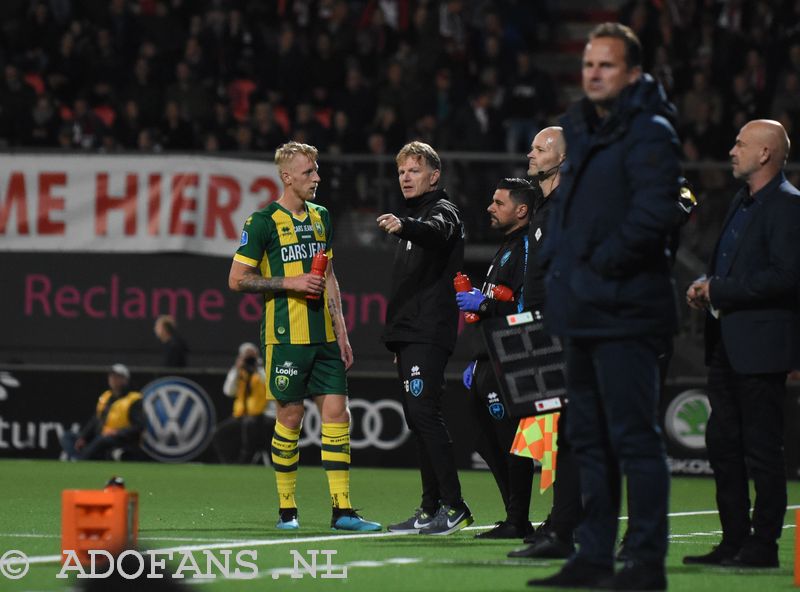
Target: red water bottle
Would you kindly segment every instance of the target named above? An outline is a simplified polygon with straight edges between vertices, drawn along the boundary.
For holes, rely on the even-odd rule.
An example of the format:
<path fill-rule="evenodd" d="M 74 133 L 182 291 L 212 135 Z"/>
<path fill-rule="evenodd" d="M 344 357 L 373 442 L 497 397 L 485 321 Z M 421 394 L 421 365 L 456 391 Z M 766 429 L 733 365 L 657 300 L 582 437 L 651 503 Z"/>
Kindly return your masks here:
<path fill-rule="evenodd" d="M 472 289 L 472 285 L 468 276 L 460 274 L 462 273 L 458 271 L 453 281 L 455 292 L 467 292 Z M 479 321 L 480 319 L 479 315 L 471 312 L 464 312 L 464 318 L 467 323 L 474 323 Z"/>
<path fill-rule="evenodd" d="M 311 266 L 310 273 L 320 277 L 324 277 L 327 268 L 328 258 L 324 251 L 320 251 L 313 257 Z M 307 294 L 306 299 L 318 300 L 320 296 L 316 294 Z"/>
<path fill-rule="evenodd" d="M 498 301 L 507 302 L 512 302 L 514 299 L 514 294 L 512 289 L 506 286 L 502 285 L 498 285 L 492 288 L 492 294 L 494 299 Z"/>

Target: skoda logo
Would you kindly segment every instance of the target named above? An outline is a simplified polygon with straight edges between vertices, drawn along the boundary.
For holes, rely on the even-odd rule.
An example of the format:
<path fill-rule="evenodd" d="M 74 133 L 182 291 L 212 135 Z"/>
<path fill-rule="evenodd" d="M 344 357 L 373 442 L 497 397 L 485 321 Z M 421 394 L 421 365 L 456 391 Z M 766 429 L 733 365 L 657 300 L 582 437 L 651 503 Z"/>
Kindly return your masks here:
<path fill-rule="evenodd" d="M 144 435 L 142 449 L 154 459 L 164 462 L 180 462 L 192 460 L 203 452 L 213 437 L 216 421 L 215 413 L 211 399 L 203 389 L 193 381 L 180 377 L 165 377 L 149 383 L 142 389 L 143 397 L 143 406 L 147 419 L 147 428 Z"/>
<path fill-rule="evenodd" d="M 362 449 L 373 447 L 382 450 L 392 450 L 401 447 L 411 434 L 406 425 L 402 404 L 398 401 L 387 399 L 372 401 L 361 399 L 350 399 L 349 404 L 352 420 L 350 445 L 352 449 Z M 321 422 L 317 406 L 305 400 L 305 414 L 303 422 L 303 431 L 298 446 L 320 445 Z"/>
<path fill-rule="evenodd" d="M 693 389 L 682 392 L 670 402 L 665 414 L 665 429 L 670 439 L 684 448 L 697 451 L 705 450 L 706 445 L 705 440 L 706 427 L 711 411 L 708 399 L 704 391 L 697 389 Z"/>

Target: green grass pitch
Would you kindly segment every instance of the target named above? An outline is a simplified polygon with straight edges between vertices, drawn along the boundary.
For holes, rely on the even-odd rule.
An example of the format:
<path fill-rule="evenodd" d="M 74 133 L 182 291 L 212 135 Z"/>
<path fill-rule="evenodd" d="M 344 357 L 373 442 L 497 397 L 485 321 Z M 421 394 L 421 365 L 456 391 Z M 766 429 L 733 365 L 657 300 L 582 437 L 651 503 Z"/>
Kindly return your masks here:
<path fill-rule="evenodd" d="M 60 492 L 64 489 L 101 489 L 111 475 L 122 475 L 129 489 L 140 494 L 140 547 L 148 549 L 179 549 L 178 560 L 189 546 L 201 566 L 205 565 L 201 549 L 251 550 L 257 553 L 257 576 L 251 579 L 218 578 L 204 581 L 191 578 L 191 571 L 185 571 L 187 589 L 217 590 L 385 592 L 399 591 L 464 592 L 526 590 L 525 580 L 555 573 L 561 561 L 508 560 L 505 553 L 516 546 L 513 542 L 477 541 L 472 536 L 503 516 L 501 503 L 489 472 L 467 471 L 461 473 L 464 495 L 476 518 L 475 526 L 447 537 L 401 536 L 382 533 L 356 535 L 335 533 L 329 528 L 330 512 L 325 475 L 318 467 L 300 467 L 298 490 L 301 530 L 289 533 L 274 529 L 277 512 L 272 469 L 257 466 L 173 465 L 146 463 L 61 462 L 0 460 L 0 555 L 18 549 L 34 560 L 24 578 L 12 580 L 0 575 L 0 590 L 42 591 L 75 589 L 80 583 L 74 578 L 56 579 L 61 565 L 52 558 L 60 554 Z M 719 522 L 714 510 L 714 481 L 703 478 L 674 478 L 672 484 L 668 574 L 670 590 L 726 592 L 792 590 L 795 544 L 795 510 L 788 511 L 780 552 L 781 568 L 773 570 L 736 570 L 682 566 L 681 556 L 708 551 L 719 539 Z M 384 524 L 406 518 L 418 503 L 419 477 L 414 470 L 353 468 L 352 474 L 353 500 L 364 516 Z M 291 578 L 294 561 L 292 550 L 301 553 L 310 564 L 309 550 L 331 550 L 332 574 L 347 568 L 347 578 L 323 578 L 326 557 L 319 554 L 317 577 Z M 531 517 L 537 523 L 545 517 L 551 500 L 549 491 L 543 495 L 534 490 Z M 800 505 L 800 482 L 789 482 L 789 505 Z M 149 590 L 146 579 L 133 589 Z"/>

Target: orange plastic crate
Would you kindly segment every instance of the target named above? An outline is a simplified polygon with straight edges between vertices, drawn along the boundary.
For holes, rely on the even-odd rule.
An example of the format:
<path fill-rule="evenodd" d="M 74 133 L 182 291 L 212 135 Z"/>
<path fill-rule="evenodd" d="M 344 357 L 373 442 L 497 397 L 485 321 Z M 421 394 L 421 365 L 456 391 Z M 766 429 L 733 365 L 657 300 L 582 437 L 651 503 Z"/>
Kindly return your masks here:
<path fill-rule="evenodd" d="M 63 551 L 74 550 L 82 565 L 87 565 L 90 561 L 88 551 L 93 550 L 104 550 L 113 554 L 135 546 L 138 538 L 138 494 L 119 487 L 109 487 L 103 490 L 66 490 L 62 491 L 62 564 L 66 558 Z"/>

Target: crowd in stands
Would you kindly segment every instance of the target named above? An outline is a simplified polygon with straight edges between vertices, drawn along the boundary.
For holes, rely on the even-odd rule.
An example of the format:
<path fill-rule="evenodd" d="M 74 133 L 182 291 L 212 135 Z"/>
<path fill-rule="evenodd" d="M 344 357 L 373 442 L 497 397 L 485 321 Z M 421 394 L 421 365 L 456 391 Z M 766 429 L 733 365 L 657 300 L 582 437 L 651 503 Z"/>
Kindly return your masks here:
<path fill-rule="evenodd" d="M 564 81 L 547 74 L 540 61 L 560 51 L 558 2 L 551 0 L 273 0 L 3 0 L 0 36 L 0 141 L 8 147 L 54 147 L 105 151 L 132 150 L 270 151 L 289 138 L 316 144 L 322 152 L 391 154 L 411 137 L 426 140 L 441 150 L 523 153 L 535 131 L 558 116 L 565 107 Z M 800 3 L 790 0 L 633 0 L 622 7 L 619 17 L 637 31 L 645 46 L 646 68 L 661 80 L 680 111 L 680 130 L 688 160 L 724 159 L 741 122 L 760 115 L 777 118 L 796 140 L 800 105 Z"/>

